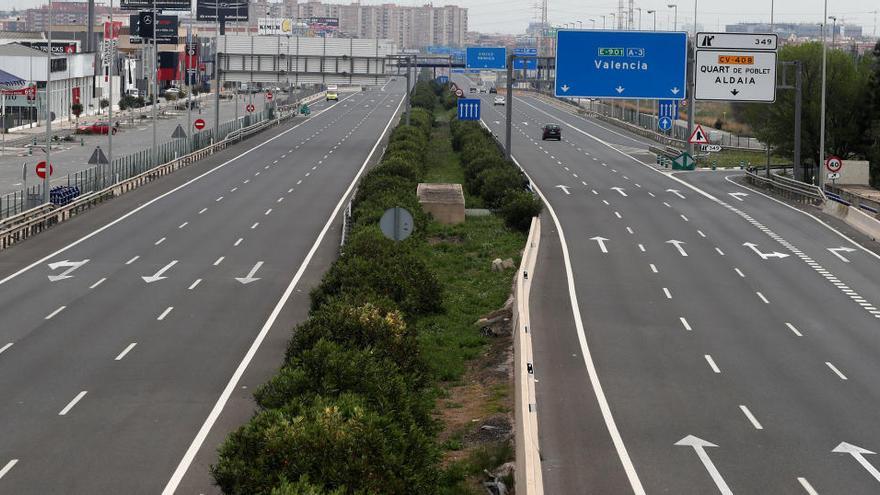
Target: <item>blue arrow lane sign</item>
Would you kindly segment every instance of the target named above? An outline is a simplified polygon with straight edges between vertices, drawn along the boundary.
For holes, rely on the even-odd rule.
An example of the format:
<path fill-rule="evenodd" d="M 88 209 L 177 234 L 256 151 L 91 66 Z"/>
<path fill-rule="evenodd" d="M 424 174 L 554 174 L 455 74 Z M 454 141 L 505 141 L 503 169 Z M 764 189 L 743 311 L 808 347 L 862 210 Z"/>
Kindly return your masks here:
<path fill-rule="evenodd" d="M 506 69 L 506 49 L 503 47 L 468 47 L 466 54 L 466 67 L 472 69 Z"/>
<path fill-rule="evenodd" d="M 481 99 L 458 99 L 458 119 L 463 121 L 466 120 L 480 120 L 481 116 Z"/>
<path fill-rule="evenodd" d="M 588 97 L 628 99 L 685 99 L 687 38 L 684 32 L 607 31 L 578 30 L 574 31 L 559 31 L 557 35 L 557 49 L 555 95 L 561 97 Z"/>
<path fill-rule="evenodd" d="M 679 100 L 660 100 L 658 103 L 658 126 L 660 130 L 666 131 L 670 129 L 677 118 L 678 120 L 679 110 Z"/>

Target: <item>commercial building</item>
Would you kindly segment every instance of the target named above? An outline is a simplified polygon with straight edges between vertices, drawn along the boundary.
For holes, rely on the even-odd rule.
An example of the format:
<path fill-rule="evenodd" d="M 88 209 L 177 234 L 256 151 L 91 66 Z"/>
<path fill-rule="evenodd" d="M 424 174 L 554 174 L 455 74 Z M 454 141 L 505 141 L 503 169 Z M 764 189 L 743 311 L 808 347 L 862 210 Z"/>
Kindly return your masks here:
<path fill-rule="evenodd" d="M 767 23 L 739 23 L 725 26 L 725 32 L 750 33 L 776 33 L 781 39 L 808 39 L 819 40 L 822 35 L 822 28 L 820 24 L 810 23 L 776 23 L 772 27 Z M 829 23 L 826 27 L 826 36 L 830 39 L 834 38 L 838 40 L 854 40 L 863 38 L 863 29 L 859 25 L 839 23 Z"/>

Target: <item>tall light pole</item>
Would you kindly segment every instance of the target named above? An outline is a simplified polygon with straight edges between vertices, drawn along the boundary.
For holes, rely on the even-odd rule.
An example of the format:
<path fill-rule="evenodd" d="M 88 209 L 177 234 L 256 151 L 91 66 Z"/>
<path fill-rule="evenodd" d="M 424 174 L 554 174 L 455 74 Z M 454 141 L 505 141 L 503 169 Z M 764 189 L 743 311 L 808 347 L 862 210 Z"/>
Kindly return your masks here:
<path fill-rule="evenodd" d="M 828 0 L 824 1 L 824 13 L 822 25 L 822 70 L 820 128 L 820 136 L 819 155 L 817 165 L 817 182 L 820 188 L 824 188 L 824 182 L 821 170 L 825 160 L 825 136 L 826 90 L 827 68 L 827 50 L 826 33 Z"/>
<path fill-rule="evenodd" d="M 640 32 L 642 28 L 641 26 L 642 8 L 638 7 L 636 7 L 635 10 L 637 10 L 639 14 L 638 19 L 638 29 Z"/>
<path fill-rule="evenodd" d="M 611 22 L 612 30 L 616 29 L 615 28 L 615 22 L 616 14 L 614 13 L 610 13 L 609 15 L 611 18 Z"/>
<path fill-rule="evenodd" d="M 46 146 L 45 150 L 46 156 L 43 181 L 43 197 L 44 203 L 48 204 L 50 200 L 49 180 L 52 168 L 51 161 L 51 124 L 52 120 L 51 105 L 51 86 L 52 52 L 52 0 L 48 0 L 48 7 L 47 35 L 46 94 Z"/>
<path fill-rule="evenodd" d="M 656 25 L 656 15 L 657 11 L 652 9 L 653 10 L 648 10 L 646 11 L 647 13 L 652 15 L 653 21 L 653 31 L 655 31 L 657 30 Z"/>
<path fill-rule="evenodd" d="M 832 48 L 833 50 L 836 46 L 836 25 L 837 17 L 835 16 L 828 16 L 828 19 L 830 19 L 833 21 L 832 34 Z"/>
<path fill-rule="evenodd" d="M 605 30 L 606 28 L 606 16 L 604 15 L 599 16 L 602 18 L 602 29 Z"/>
<path fill-rule="evenodd" d="M 583 22 L 579 20 L 577 21 L 576 21 L 579 26 L 578 29 L 583 29 Z"/>
<path fill-rule="evenodd" d="M 596 20 L 591 18 L 592 19 L 588 19 L 592 24 L 591 28 L 594 29 L 595 29 Z"/>
<path fill-rule="evenodd" d="M 674 24 L 673 31 L 677 31 L 677 4 L 668 4 L 667 7 L 669 8 L 673 8 L 674 10 Z"/>

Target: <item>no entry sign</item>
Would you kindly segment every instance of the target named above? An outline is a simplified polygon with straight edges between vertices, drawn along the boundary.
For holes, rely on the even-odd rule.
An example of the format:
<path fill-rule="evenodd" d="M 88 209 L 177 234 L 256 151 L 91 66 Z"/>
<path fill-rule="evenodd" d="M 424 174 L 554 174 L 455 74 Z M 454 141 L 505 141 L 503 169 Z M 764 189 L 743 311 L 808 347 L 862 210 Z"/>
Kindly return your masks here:
<path fill-rule="evenodd" d="M 255 110 L 255 106 L 252 104 L 248 104 L 246 107 L 247 112 L 252 112 Z"/>
<path fill-rule="evenodd" d="M 36 173 L 38 177 L 42 179 L 46 177 L 46 161 L 42 161 L 37 164 L 36 169 Z M 51 164 L 49 167 L 49 177 L 54 173 L 54 168 Z"/>
<path fill-rule="evenodd" d="M 271 92 L 267 92 L 266 97 L 267 100 L 270 101 L 273 99 L 273 94 Z"/>
<path fill-rule="evenodd" d="M 193 125 L 197 130 L 201 130 L 205 127 L 206 123 L 203 119 L 199 118 L 194 121 Z"/>

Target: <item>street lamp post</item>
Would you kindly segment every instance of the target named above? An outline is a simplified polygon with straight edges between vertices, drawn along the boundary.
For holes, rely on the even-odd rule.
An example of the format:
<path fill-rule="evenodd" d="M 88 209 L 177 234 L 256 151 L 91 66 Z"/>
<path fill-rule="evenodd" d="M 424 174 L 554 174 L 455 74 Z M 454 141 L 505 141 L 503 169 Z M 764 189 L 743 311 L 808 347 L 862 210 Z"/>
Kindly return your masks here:
<path fill-rule="evenodd" d="M 674 10 L 674 22 L 673 31 L 677 31 L 677 4 L 668 4 L 667 7 L 669 8 L 673 8 Z"/>
<path fill-rule="evenodd" d="M 591 28 L 594 29 L 595 29 L 596 20 L 591 18 L 592 19 L 588 19 L 592 24 Z"/>
<path fill-rule="evenodd" d="M 822 66 L 821 97 L 820 130 L 820 134 L 819 155 L 817 165 L 817 175 L 816 179 L 820 188 L 824 188 L 824 182 L 821 168 L 825 160 L 825 148 L 826 92 L 827 68 L 827 50 L 826 35 L 828 0 L 824 1 L 824 13 L 822 27 Z"/>
<path fill-rule="evenodd" d="M 614 13 L 610 13 L 609 15 L 611 18 L 611 29 L 614 30 L 615 28 L 615 24 L 616 14 Z"/>
<path fill-rule="evenodd" d="M 656 31 L 656 10 L 647 10 L 646 12 L 649 14 L 651 14 L 653 19 L 653 31 Z"/>
<path fill-rule="evenodd" d="M 583 22 L 579 20 L 577 21 L 576 21 L 579 26 L 578 29 L 583 29 Z"/>
<path fill-rule="evenodd" d="M 641 24 L 642 12 L 642 8 L 638 7 L 637 7 L 634 9 L 637 10 L 639 14 L 638 19 L 638 30 L 641 31 L 642 29 Z"/>
<path fill-rule="evenodd" d="M 832 48 L 833 50 L 836 46 L 836 25 L 837 17 L 835 16 L 828 16 L 828 19 L 830 19 L 833 21 L 832 34 Z"/>
<path fill-rule="evenodd" d="M 606 16 L 604 15 L 599 16 L 602 18 L 602 29 L 605 30 L 606 28 Z"/>

